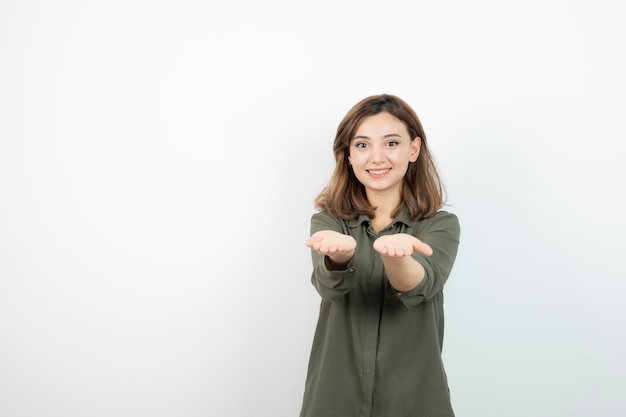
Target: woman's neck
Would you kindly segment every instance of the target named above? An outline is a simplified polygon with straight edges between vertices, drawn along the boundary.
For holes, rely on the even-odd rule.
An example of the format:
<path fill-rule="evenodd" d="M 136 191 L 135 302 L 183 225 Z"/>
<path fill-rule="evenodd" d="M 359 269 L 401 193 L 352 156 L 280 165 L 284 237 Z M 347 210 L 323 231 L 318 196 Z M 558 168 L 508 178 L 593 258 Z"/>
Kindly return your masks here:
<path fill-rule="evenodd" d="M 377 232 L 381 230 L 392 222 L 393 218 L 392 215 L 400 203 L 400 195 L 385 195 L 370 193 L 368 193 L 368 200 L 372 206 L 376 207 L 372 221 L 372 225 Z"/>

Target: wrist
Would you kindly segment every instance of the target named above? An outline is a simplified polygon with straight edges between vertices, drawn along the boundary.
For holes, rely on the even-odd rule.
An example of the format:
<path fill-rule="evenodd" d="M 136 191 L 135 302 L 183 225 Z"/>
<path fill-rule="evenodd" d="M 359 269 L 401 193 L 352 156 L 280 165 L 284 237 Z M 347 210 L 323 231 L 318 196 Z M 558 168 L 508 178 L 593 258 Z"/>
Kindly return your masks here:
<path fill-rule="evenodd" d="M 338 271 L 347 269 L 348 264 L 351 258 L 348 259 L 344 261 L 345 260 L 333 260 L 330 256 L 326 255 L 325 255 L 324 259 L 326 268 L 330 271 Z"/>

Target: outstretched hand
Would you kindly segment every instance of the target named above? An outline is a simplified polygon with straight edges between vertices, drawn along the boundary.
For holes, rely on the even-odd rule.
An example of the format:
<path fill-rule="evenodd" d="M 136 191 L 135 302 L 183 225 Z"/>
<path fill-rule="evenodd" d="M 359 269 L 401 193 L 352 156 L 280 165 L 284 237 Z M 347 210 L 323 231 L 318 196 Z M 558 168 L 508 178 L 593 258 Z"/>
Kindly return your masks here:
<path fill-rule="evenodd" d="M 383 255 L 391 257 L 402 257 L 409 256 L 415 252 L 421 253 L 427 256 L 431 256 L 433 252 L 432 248 L 427 244 L 423 242 L 411 235 L 403 233 L 395 234 L 382 236 L 375 240 L 373 246 L 376 251 Z"/>
<path fill-rule="evenodd" d="M 334 255 L 339 255 L 339 257 L 351 257 L 354 253 L 356 246 L 356 240 L 351 236 L 329 230 L 322 230 L 315 233 L 309 238 L 306 241 L 306 246 L 311 248 L 322 254 L 331 256 Z"/>

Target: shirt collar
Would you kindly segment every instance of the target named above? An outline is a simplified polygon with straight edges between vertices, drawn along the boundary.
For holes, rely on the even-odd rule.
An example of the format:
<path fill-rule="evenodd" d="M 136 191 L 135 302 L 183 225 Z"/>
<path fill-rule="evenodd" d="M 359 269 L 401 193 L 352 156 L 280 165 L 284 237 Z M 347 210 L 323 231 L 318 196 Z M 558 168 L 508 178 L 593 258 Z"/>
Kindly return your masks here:
<path fill-rule="evenodd" d="M 408 212 L 406 209 L 402 209 L 398 215 L 393 219 L 392 225 L 399 222 L 409 226 L 414 222 L 410 217 Z M 371 220 L 369 216 L 364 214 L 361 214 L 347 221 L 348 227 L 352 228 L 356 228 L 365 222 L 370 222 Z"/>

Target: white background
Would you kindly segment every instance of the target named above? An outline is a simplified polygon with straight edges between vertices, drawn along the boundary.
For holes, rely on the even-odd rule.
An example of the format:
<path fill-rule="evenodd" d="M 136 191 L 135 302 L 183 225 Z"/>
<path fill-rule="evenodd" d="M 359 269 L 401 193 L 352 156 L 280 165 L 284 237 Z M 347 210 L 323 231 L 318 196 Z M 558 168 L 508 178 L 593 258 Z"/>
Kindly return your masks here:
<path fill-rule="evenodd" d="M 310 282 L 310 254 L 305 247 L 313 201 L 333 169 L 332 142 L 337 124 L 352 105 L 370 94 L 393 93 L 407 100 L 420 116 L 449 192 L 449 207 L 462 221 L 462 245 L 446 291 L 446 335 L 444 354 L 454 406 L 458 417 L 619 416 L 626 410 L 625 266 L 626 232 L 624 213 L 626 130 L 626 33 L 622 1 L 495 1 L 239 1 L 4 1 L 0 5 L 0 409 L 2 417 L 51 416 L 298 416 L 319 300 Z"/>

